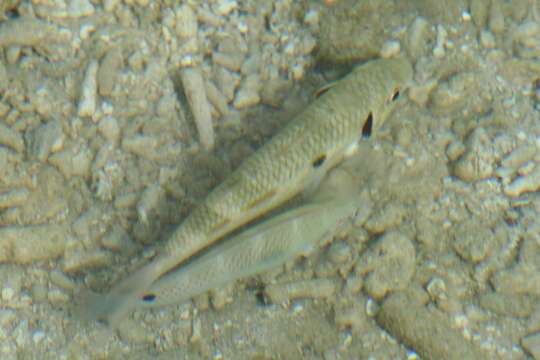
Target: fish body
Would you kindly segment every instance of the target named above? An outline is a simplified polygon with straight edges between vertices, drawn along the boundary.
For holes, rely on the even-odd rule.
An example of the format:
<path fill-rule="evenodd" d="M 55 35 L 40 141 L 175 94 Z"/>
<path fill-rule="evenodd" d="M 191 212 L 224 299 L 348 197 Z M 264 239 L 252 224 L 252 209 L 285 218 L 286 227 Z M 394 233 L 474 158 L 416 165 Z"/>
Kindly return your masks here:
<path fill-rule="evenodd" d="M 405 89 L 412 78 L 412 65 L 404 58 L 374 60 L 357 67 L 349 74 L 334 84 L 256 152 L 245 160 L 227 179 L 210 192 L 206 198 L 179 226 L 168 241 L 157 249 L 157 255 L 152 261 L 123 280 L 87 311 L 90 317 L 105 318 L 112 324 L 137 304 L 155 281 L 187 259 L 239 227 L 281 205 L 324 176 L 326 172 L 342 161 L 362 136 L 368 137 L 379 129 L 395 106 L 398 95 Z"/>
<path fill-rule="evenodd" d="M 170 271 L 153 283 L 136 305 L 144 308 L 178 304 L 211 289 L 218 288 L 232 281 L 258 274 L 281 265 L 294 258 L 308 253 L 319 244 L 320 240 L 329 235 L 341 221 L 354 212 L 358 202 L 358 191 L 349 175 L 335 169 L 330 179 L 323 180 L 316 192 L 316 197 L 307 203 L 279 214 L 234 236 L 225 239 L 210 250 L 177 269 Z"/>

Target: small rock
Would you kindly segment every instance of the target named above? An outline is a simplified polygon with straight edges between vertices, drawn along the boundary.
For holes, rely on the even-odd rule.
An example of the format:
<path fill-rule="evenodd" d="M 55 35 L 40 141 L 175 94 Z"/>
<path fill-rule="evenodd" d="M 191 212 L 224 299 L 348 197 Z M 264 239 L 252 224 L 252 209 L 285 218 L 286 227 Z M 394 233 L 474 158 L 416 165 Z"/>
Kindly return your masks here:
<path fill-rule="evenodd" d="M 495 158 L 491 144 L 491 140 L 486 132 L 483 128 L 476 128 L 467 140 L 467 150 L 458 160 L 454 165 L 453 171 L 456 176 L 462 180 L 467 182 L 471 182 L 490 177 L 494 171 Z"/>
<path fill-rule="evenodd" d="M 455 228 L 454 235 L 454 244 L 453 242 L 454 249 L 461 257 L 473 263 L 478 263 L 485 259 L 490 254 L 493 249 L 494 245 L 493 241 L 495 240 L 494 234 L 486 227 L 473 222 L 467 222 Z"/>
<path fill-rule="evenodd" d="M 33 157 L 40 161 L 46 161 L 50 153 L 60 151 L 63 146 L 65 138 L 61 124 L 57 121 L 51 121 L 42 125 L 34 130 L 32 134 L 33 135 L 31 151 Z"/>
<path fill-rule="evenodd" d="M 33 341 L 36 345 L 41 343 L 45 337 L 46 335 L 44 331 L 40 330 L 35 330 L 32 335 L 32 339 Z"/>
<path fill-rule="evenodd" d="M 534 302 L 529 296 L 516 294 L 506 294 L 498 292 L 491 292 L 480 295 L 480 304 L 484 309 L 492 311 L 496 314 L 523 318 L 528 317 L 533 312 Z"/>
<path fill-rule="evenodd" d="M 396 40 L 389 40 L 391 41 L 386 41 L 382 46 L 381 51 L 380 49 L 380 54 L 382 58 L 390 58 L 397 55 L 400 52 L 401 48 L 400 42 Z"/>
<path fill-rule="evenodd" d="M 529 294 L 535 296 L 540 296 L 540 274 L 537 269 L 531 266 L 516 266 L 515 268 L 498 271 L 490 280 L 492 284 L 498 292 L 502 292 L 508 294 Z"/>
<path fill-rule="evenodd" d="M 105 138 L 112 143 L 116 143 L 119 139 L 120 133 L 120 128 L 117 119 L 111 116 L 106 116 L 100 121 L 98 125 L 98 129 Z"/>
<path fill-rule="evenodd" d="M 402 206 L 394 204 L 390 204 L 372 214 L 364 225 L 364 228 L 373 233 L 378 234 L 382 233 L 388 229 L 394 228 L 398 226 L 402 222 L 405 215 L 405 210 Z"/>
<path fill-rule="evenodd" d="M 70 298 L 69 297 L 66 293 L 59 289 L 52 289 L 54 290 L 49 291 L 48 296 L 49 301 L 52 303 L 65 303 L 69 302 Z"/>
<path fill-rule="evenodd" d="M 2 300 L 9 302 L 15 297 L 15 291 L 14 289 L 9 287 L 6 287 L 2 289 L 1 294 Z"/>
<path fill-rule="evenodd" d="M 485 29 L 483 29 L 480 33 L 480 42 L 483 47 L 487 49 L 490 49 L 495 48 L 496 44 L 495 36 L 489 31 Z"/>
<path fill-rule="evenodd" d="M 89 16 L 93 14 L 95 10 L 93 5 L 91 4 L 89 0 L 71 0 L 68 5 L 68 13 L 69 17 L 76 18 L 85 16 Z"/>
<path fill-rule="evenodd" d="M 517 178 L 509 184 L 505 185 L 503 190 L 506 195 L 514 197 L 520 196 L 522 194 L 528 192 L 535 192 L 540 189 L 540 165 L 536 165 L 536 167 L 528 174 Z"/>
<path fill-rule="evenodd" d="M 357 264 L 357 273 L 362 274 L 367 274 L 364 286 L 368 294 L 376 299 L 382 299 L 388 292 L 398 290 L 405 289 L 408 285 L 414 274 L 415 268 L 415 249 L 410 239 L 404 235 L 397 232 L 388 232 L 379 239 L 372 248 L 362 255 Z"/>
<path fill-rule="evenodd" d="M 82 81 L 81 96 L 78 108 L 78 115 L 82 117 L 92 117 L 96 111 L 97 101 L 97 74 L 99 69 L 99 65 L 97 60 L 91 60 L 89 64 L 86 71 L 84 80 Z"/>
<path fill-rule="evenodd" d="M 328 257 L 331 262 L 335 264 L 341 264 L 346 262 L 350 260 L 352 252 L 350 247 L 347 243 L 343 242 L 333 242 L 328 252 Z"/>

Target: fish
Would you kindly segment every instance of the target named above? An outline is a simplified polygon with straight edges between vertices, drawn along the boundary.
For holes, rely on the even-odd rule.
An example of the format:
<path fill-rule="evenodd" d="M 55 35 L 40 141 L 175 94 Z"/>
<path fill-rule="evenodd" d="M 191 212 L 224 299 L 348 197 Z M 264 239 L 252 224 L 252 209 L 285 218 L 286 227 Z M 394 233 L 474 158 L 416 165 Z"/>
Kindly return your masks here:
<path fill-rule="evenodd" d="M 301 205 L 287 210 L 243 231 L 237 235 L 223 240 L 206 252 L 184 265 L 167 273 L 152 284 L 135 306 L 142 309 L 174 305 L 182 303 L 189 299 L 237 280 L 256 275 L 279 266 L 301 255 L 307 256 L 345 220 L 354 213 L 359 203 L 358 188 L 349 174 L 336 168 L 320 184 L 311 197 Z"/>
<path fill-rule="evenodd" d="M 400 96 L 412 81 L 413 70 L 410 62 L 404 56 L 386 59 L 374 59 L 354 68 L 350 73 L 327 88 L 310 104 L 258 150 L 242 162 L 237 169 L 207 195 L 180 224 L 167 241 L 156 247 L 156 255 L 146 264 L 123 279 L 107 293 L 98 298 L 92 298 L 92 303 L 82 307 L 80 312 L 83 318 L 105 320 L 113 326 L 142 300 L 153 283 L 171 270 L 236 229 L 270 212 L 308 188 L 314 188 L 327 172 L 348 157 L 353 155 L 360 139 L 372 137 L 384 123 L 398 103 Z"/>

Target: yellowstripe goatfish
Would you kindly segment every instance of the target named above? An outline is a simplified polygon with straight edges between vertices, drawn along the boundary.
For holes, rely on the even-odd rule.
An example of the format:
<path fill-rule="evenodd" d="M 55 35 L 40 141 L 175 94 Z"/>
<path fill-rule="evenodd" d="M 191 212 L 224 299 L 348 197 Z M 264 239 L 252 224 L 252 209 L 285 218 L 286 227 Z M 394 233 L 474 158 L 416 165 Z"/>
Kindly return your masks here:
<path fill-rule="evenodd" d="M 333 84 L 291 122 L 244 162 L 206 197 L 179 226 L 168 241 L 158 248 L 156 257 L 115 286 L 109 293 L 92 301 L 81 309 L 81 315 L 87 318 L 107 319 L 112 325 L 128 312 L 138 303 L 148 297 L 147 292 L 154 282 L 187 259 L 239 227 L 281 205 L 303 190 L 320 180 L 326 173 L 350 154 L 361 137 L 369 137 L 380 128 L 396 105 L 396 100 L 412 78 L 412 65 L 404 58 L 374 60 L 357 67 L 348 75 Z"/>

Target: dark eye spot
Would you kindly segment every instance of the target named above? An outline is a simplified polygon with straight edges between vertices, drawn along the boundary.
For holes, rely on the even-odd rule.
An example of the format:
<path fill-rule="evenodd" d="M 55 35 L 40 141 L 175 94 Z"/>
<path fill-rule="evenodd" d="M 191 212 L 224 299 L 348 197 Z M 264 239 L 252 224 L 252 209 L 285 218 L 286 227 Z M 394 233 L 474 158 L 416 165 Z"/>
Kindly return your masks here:
<path fill-rule="evenodd" d="M 156 295 L 152 293 L 148 294 L 145 294 L 142 298 L 143 301 L 146 302 L 152 302 L 156 299 Z"/>
<path fill-rule="evenodd" d="M 314 168 L 318 168 L 319 167 L 324 163 L 326 159 L 326 155 L 324 154 L 323 154 L 322 155 L 315 159 L 312 163 L 312 165 Z"/>
<path fill-rule="evenodd" d="M 362 137 L 367 138 L 368 138 L 371 136 L 373 124 L 373 116 L 371 112 L 370 112 L 362 128 Z"/>
<path fill-rule="evenodd" d="M 260 306 L 267 306 L 271 303 L 270 302 L 268 298 L 265 294 L 263 290 L 258 290 L 255 295 L 257 300 L 257 304 Z"/>
<path fill-rule="evenodd" d="M 393 101 L 397 100 L 398 99 L 399 99 L 400 94 L 399 90 L 395 90 L 395 91 L 392 96 L 391 99 Z"/>

